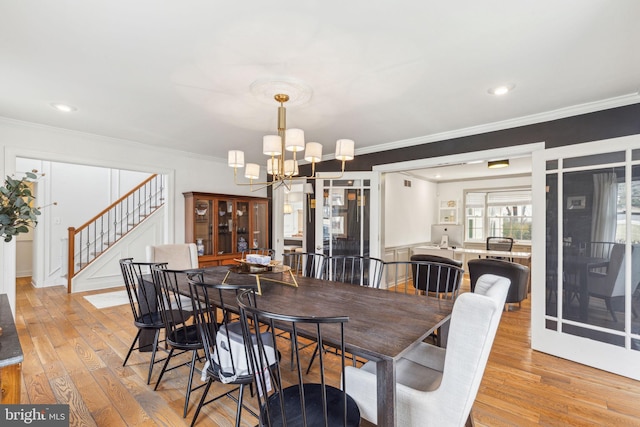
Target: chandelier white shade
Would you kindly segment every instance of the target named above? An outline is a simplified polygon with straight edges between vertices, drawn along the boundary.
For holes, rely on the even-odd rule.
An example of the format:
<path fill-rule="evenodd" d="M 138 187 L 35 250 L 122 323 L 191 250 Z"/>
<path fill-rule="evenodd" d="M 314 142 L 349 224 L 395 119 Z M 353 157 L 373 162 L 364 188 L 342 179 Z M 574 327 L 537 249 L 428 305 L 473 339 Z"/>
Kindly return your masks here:
<path fill-rule="evenodd" d="M 347 139 L 339 139 L 336 143 L 336 150 L 335 155 L 337 160 L 346 161 L 354 159 L 354 141 Z"/>
<path fill-rule="evenodd" d="M 293 180 L 318 179 L 315 175 L 315 164 L 321 161 L 323 148 L 319 142 L 309 142 L 305 144 L 304 130 L 296 128 L 286 129 L 286 111 L 284 104 L 290 97 L 285 94 L 278 94 L 273 97 L 280 105 L 278 109 L 278 135 L 265 135 L 263 138 L 262 153 L 270 157 L 266 162 L 267 174 L 271 176 L 271 180 L 266 182 L 256 182 L 260 175 L 260 166 L 255 163 L 244 163 L 244 152 L 240 150 L 229 150 L 228 155 L 228 166 L 234 167 L 234 180 L 237 185 L 253 185 L 262 186 L 252 191 L 271 185 L 284 185 L 289 189 Z M 344 174 L 345 162 L 354 159 L 354 141 L 349 139 L 339 139 L 336 143 L 335 158 L 342 162 L 340 175 L 335 177 L 322 177 L 332 179 L 339 178 Z M 310 176 L 299 176 L 298 153 L 305 153 L 300 157 L 312 164 L 312 171 Z M 244 178 L 250 179 L 248 183 L 237 181 L 237 168 L 245 168 Z M 286 152 L 292 153 L 290 158 L 286 159 Z"/>

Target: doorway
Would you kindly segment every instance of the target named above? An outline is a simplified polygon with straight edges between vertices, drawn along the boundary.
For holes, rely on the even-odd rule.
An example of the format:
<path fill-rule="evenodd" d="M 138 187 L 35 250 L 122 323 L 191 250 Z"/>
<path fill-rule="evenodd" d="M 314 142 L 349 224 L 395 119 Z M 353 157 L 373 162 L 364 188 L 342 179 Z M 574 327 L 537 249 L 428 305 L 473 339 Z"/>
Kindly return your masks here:
<path fill-rule="evenodd" d="M 328 256 L 351 255 L 380 258 L 379 232 L 379 214 L 380 210 L 379 195 L 379 175 L 374 172 L 350 172 L 337 179 L 318 179 L 316 185 L 316 209 L 315 252 Z"/>

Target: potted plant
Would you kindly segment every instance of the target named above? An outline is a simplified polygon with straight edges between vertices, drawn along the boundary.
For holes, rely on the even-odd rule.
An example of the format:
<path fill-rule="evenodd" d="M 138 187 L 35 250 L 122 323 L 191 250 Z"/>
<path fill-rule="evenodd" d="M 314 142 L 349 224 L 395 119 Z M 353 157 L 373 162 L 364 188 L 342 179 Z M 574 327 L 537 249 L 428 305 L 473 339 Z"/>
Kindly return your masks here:
<path fill-rule="evenodd" d="M 5 242 L 10 242 L 13 237 L 21 233 L 27 233 L 30 227 L 35 227 L 37 224 L 37 215 L 41 215 L 39 209 L 34 205 L 35 199 L 33 195 L 30 183 L 37 179 L 36 170 L 25 174 L 22 178 L 18 179 L 7 176 L 5 181 L 4 186 L 0 187 L 0 238 L 3 238 Z"/>

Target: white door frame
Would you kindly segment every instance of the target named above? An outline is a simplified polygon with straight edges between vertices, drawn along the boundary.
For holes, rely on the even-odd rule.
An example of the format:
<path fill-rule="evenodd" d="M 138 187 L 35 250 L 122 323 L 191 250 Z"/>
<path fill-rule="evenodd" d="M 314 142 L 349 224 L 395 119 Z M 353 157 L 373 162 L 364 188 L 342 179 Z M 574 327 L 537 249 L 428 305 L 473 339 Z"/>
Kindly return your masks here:
<path fill-rule="evenodd" d="M 587 338 L 561 332 L 554 329 L 547 329 L 546 322 L 550 318 L 545 314 L 546 294 L 545 259 L 544 252 L 537 251 L 532 258 L 532 315 L 531 324 L 533 349 L 600 369 L 635 379 L 640 381 L 640 351 L 601 342 Z M 601 141 L 579 144 L 534 152 L 532 160 L 533 170 L 532 184 L 534 213 L 533 218 L 533 226 L 532 247 L 545 249 L 545 229 L 546 217 L 543 213 L 546 205 L 546 161 L 551 160 L 635 149 L 640 148 L 640 134 Z M 624 164 L 628 167 L 632 164 L 628 161 Z M 559 246 L 559 255 L 562 248 Z"/>

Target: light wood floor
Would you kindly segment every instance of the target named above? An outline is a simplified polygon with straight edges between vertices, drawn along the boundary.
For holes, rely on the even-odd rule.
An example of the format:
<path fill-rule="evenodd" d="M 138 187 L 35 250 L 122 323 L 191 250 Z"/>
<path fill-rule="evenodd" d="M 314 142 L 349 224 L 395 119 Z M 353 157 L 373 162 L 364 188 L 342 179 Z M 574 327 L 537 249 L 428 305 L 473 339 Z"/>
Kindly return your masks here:
<path fill-rule="evenodd" d="M 174 426 L 189 425 L 201 391 L 195 392 L 187 419 L 182 418 L 186 368 L 166 374 L 157 392 L 145 383 L 149 354 L 133 353 L 126 367 L 122 367 L 122 361 L 136 332 L 128 305 L 98 310 L 83 298 L 83 294 L 67 294 L 64 287 L 34 289 L 28 279 L 18 279 L 16 321 L 24 354 L 22 403 L 69 403 L 72 426 L 124 426 L 155 425 Z M 527 299 L 521 309 L 504 313 L 479 393 L 473 409 L 476 426 L 640 426 L 640 383 L 632 380 L 530 350 L 530 307 Z M 197 426 L 233 426 L 235 404 L 227 398 L 206 406 L 199 418 Z M 243 426 L 253 426 L 258 422 L 246 412 L 243 416 Z M 216 390 L 223 390 L 223 385 L 215 384 Z M 153 381 L 160 370 L 156 366 Z"/>

